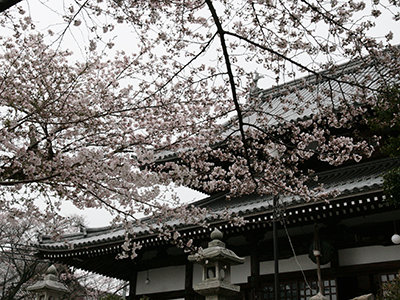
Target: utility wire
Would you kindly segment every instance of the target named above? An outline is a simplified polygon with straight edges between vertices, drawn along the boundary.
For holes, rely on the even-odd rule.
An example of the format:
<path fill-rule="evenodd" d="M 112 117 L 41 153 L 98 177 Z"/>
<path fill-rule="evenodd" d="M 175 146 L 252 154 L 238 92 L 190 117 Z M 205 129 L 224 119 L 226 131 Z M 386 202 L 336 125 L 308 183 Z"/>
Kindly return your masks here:
<path fill-rule="evenodd" d="M 297 255 L 295 251 L 294 246 L 291 239 L 288 229 L 286 225 L 286 219 L 283 214 L 284 210 L 284 209 L 279 208 L 281 211 L 281 217 L 282 221 L 285 231 L 287 237 L 295 260 L 297 265 L 299 266 L 301 272 L 306 285 L 310 290 L 313 290 L 310 285 L 308 281 L 305 273 L 299 261 L 298 260 Z M 281 206 L 284 207 L 284 203 L 281 202 L 281 200 L 280 198 Z"/>

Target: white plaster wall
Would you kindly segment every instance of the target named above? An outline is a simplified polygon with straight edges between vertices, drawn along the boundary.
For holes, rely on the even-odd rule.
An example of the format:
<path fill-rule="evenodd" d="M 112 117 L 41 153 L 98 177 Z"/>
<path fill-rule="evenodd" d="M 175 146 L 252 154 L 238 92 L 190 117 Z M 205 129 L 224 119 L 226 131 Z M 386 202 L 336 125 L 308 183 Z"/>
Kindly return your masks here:
<path fill-rule="evenodd" d="M 195 263 L 193 267 L 193 287 L 196 284 L 200 283 L 202 280 L 202 266 L 199 264 Z"/>
<path fill-rule="evenodd" d="M 245 257 L 245 263 L 243 264 L 231 266 L 231 281 L 234 285 L 235 284 L 247 283 L 248 276 L 250 276 L 251 272 L 250 256 L 246 256 L 248 257 Z"/>
<path fill-rule="evenodd" d="M 149 286 L 144 283 L 146 279 L 147 275 L 147 271 L 139 272 L 137 277 L 136 294 L 145 294 L 152 293 L 165 292 L 179 290 L 183 290 L 185 285 L 185 266 L 174 266 L 172 267 L 161 268 L 155 269 L 149 269 L 149 276 L 150 282 Z"/>
<path fill-rule="evenodd" d="M 282 273 L 299 271 L 304 270 L 312 270 L 317 268 L 317 265 L 311 261 L 308 255 L 300 255 L 296 257 L 292 257 L 288 259 L 280 260 L 279 263 L 279 272 Z M 266 261 L 260 263 L 260 275 L 270 274 L 274 274 L 274 261 Z M 321 268 L 330 268 L 330 263 L 321 266 Z M 297 257 L 297 262 L 296 260 Z"/>
<path fill-rule="evenodd" d="M 338 251 L 339 261 L 339 266 L 344 266 L 364 264 L 391 261 L 400 260 L 400 245 L 394 245 L 390 246 L 377 246 L 363 247 L 344 249 Z"/>

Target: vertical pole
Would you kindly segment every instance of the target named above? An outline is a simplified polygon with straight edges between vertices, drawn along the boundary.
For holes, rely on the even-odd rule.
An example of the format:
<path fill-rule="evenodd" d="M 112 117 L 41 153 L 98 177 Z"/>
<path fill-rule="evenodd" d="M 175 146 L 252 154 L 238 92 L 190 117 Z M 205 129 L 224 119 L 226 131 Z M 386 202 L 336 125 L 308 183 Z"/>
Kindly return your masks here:
<path fill-rule="evenodd" d="M 320 262 L 320 255 L 317 255 L 316 257 L 317 267 L 317 272 L 318 282 L 319 294 L 320 292 L 323 296 L 324 295 L 324 291 L 323 286 L 321 273 Z"/>
<path fill-rule="evenodd" d="M 277 205 L 279 198 L 277 194 L 273 199 L 273 234 L 274 256 L 274 288 L 275 300 L 280 300 L 280 292 L 279 273 L 279 266 L 278 245 L 277 224 L 278 220 Z"/>
<path fill-rule="evenodd" d="M 259 291 L 259 280 L 260 272 L 259 259 L 258 246 L 258 242 L 263 239 L 264 235 L 265 234 L 258 231 L 257 232 L 253 232 L 249 235 L 246 236 L 246 241 L 250 242 L 250 279 L 249 277 L 250 281 L 251 290 L 249 300 L 254 300 L 258 299 L 257 293 L 258 295 Z"/>
<path fill-rule="evenodd" d="M 323 285 L 321 273 L 320 260 L 321 252 L 319 239 L 317 227 L 317 224 L 315 224 L 314 231 L 314 241 L 315 245 L 314 249 L 314 253 L 313 253 L 316 259 L 317 267 L 318 289 L 320 294 L 321 293 L 323 296 L 324 288 L 323 290 Z"/>

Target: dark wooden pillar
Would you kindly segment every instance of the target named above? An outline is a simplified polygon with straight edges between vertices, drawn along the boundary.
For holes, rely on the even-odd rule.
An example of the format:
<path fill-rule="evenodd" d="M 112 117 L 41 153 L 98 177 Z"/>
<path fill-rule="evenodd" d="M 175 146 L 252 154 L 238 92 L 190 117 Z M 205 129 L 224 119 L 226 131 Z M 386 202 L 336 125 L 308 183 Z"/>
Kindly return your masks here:
<path fill-rule="evenodd" d="M 129 281 L 129 300 L 134 300 L 136 296 L 136 292 L 137 276 L 137 272 L 136 270 L 132 270 Z"/>
<path fill-rule="evenodd" d="M 258 298 L 257 295 L 259 293 L 260 285 L 259 287 L 260 275 L 260 264 L 259 255 L 258 244 L 264 237 L 264 231 L 256 231 L 246 236 L 246 241 L 250 243 L 250 274 L 249 283 L 251 288 L 250 295 L 250 300 L 255 300 Z"/>
<path fill-rule="evenodd" d="M 193 263 L 191 262 L 187 262 L 185 268 L 185 300 L 194 300 L 195 298 L 195 293 L 193 289 L 193 268 L 194 270 Z"/>
<path fill-rule="evenodd" d="M 260 275 L 259 256 L 258 249 L 256 243 L 254 246 L 254 243 L 251 247 L 251 253 L 250 251 L 251 259 L 250 257 L 251 269 L 251 277 L 253 278 L 253 282 L 256 283 L 257 283 Z"/>

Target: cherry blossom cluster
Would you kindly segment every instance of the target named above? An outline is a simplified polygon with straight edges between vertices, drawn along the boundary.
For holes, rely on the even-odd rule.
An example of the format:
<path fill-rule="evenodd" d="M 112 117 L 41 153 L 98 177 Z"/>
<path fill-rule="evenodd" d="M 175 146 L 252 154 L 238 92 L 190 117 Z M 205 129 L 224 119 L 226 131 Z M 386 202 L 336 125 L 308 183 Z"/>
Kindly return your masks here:
<path fill-rule="evenodd" d="M 115 221 L 128 223 L 126 253 L 133 255 L 140 246 L 129 244 L 136 225 L 178 241 L 181 237 L 161 226 L 171 220 L 205 226 L 213 219 L 212 212 L 182 203 L 174 193 L 172 184 L 188 186 L 212 194 L 223 191 L 229 198 L 248 194 L 271 195 L 289 195 L 307 200 L 325 199 L 329 197 L 315 175 L 318 171 L 350 161 L 357 162 L 372 155 L 378 139 L 364 132 L 367 114 L 377 105 L 383 106 L 377 94 L 399 81 L 399 48 L 390 44 L 396 33 L 389 31 L 376 38 L 371 32 L 381 19 L 399 21 L 398 2 L 392 1 L 356 2 L 352 0 L 256 0 L 226 0 L 86 1 L 66 2 L 62 16 L 63 31 L 37 31 L 36 23 L 21 6 L 0 16 L 0 25 L 13 33 L 0 38 L 0 166 L 1 205 L 11 208 L 17 203 L 32 203 L 33 199 L 43 197 L 55 211 L 63 201 L 70 200 L 79 208 L 91 207 L 105 208 L 115 213 Z M 68 32 L 80 34 L 84 28 L 87 35 L 80 48 L 85 53 L 84 60 L 77 60 L 61 41 Z M 116 44 L 109 35 L 125 29 L 130 46 Z M 219 216 L 241 225 L 246 221 L 225 211 Z M 138 213 L 151 218 L 153 222 L 141 222 Z"/>

